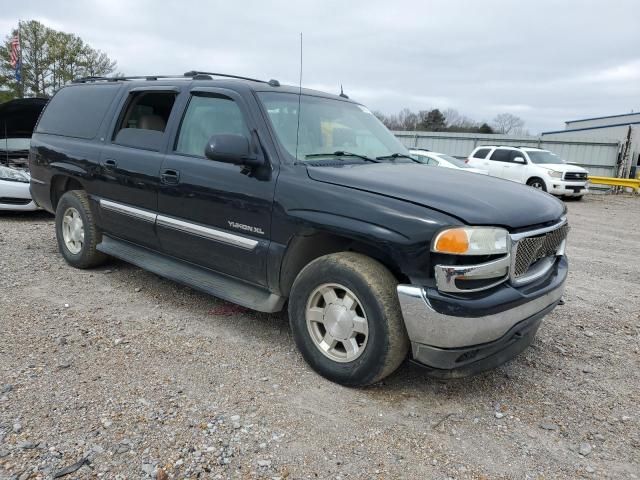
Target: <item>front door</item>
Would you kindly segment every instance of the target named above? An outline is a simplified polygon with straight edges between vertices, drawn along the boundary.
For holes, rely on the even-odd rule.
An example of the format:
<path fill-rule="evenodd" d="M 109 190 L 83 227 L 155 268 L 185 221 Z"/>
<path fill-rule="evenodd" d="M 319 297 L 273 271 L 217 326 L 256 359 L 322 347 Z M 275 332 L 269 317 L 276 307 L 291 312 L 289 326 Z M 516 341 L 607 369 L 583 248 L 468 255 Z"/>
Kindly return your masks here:
<path fill-rule="evenodd" d="M 504 160 L 502 178 L 516 182 L 523 183 L 526 181 L 527 163 L 519 163 L 514 161 L 515 158 L 519 157 L 526 161 L 523 154 L 519 151 L 515 150 L 511 150 L 509 156 Z"/>
<path fill-rule="evenodd" d="M 241 167 L 207 159 L 203 154 L 208 140 L 213 134 L 233 134 L 246 136 L 255 150 L 260 151 L 257 122 L 247 102 L 256 102 L 252 97 L 246 100 L 234 91 L 214 88 L 193 89 L 181 122 L 161 168 L 161 183 L 158 200 L 157 230 L 162 250 L 171 255 L 208 268 L 260 285 L 266 285 L 266 262 L 270 236 L 271 216 L 277 164 L 272 164 L 267 174 L 257 175 Z"/>

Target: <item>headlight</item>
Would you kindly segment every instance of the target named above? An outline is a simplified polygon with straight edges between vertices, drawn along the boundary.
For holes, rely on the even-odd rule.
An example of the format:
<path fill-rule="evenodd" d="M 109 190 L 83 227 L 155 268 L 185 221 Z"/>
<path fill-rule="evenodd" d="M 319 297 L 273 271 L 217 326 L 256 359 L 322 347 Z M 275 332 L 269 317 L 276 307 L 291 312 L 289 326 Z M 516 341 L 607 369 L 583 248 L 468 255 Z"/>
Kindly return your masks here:
<path fill-rule="evenodd" d="M 508 249 L 508 233 L 505 229 L 490 227 L 458 227 L 445 230 L 438 233 L 433 242 L 431 248 L 433 252 L 458 255 L 490 255 L 507 253 Z"/>
<path fill-rule="evenodd" d="M 0 180 L 14 181 L 26 183 L 29 183 L 30 179 L 29 174 L 20 170 L 4 166 L 0 166 Z"/>
<path fill-rule="evenodd" d="M 550 169 L 545 169 L 550 177 L 555 178 L 562 178 L 563 173 L 559 171 L 557 171 Z"/>

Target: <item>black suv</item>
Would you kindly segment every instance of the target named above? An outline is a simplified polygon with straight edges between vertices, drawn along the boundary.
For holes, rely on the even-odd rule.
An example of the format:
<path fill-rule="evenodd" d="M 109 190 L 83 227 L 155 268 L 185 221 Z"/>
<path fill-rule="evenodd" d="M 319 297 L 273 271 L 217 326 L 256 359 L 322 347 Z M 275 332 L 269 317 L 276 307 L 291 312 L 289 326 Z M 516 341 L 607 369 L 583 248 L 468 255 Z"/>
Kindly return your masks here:
<path fill-rule="evenodd" d="M 82 79 L 59 90 L 42 113 L 30 146 L 31 191 L 38 205 L 55 214 L 58 246 L 67 263 L 79 268 L 93 267 L 112 256 L 229 301 L 264 312 L 277 312 L 287 305 L 293 337 L 304 358 L 319 374 L 345 385 L 369 385 L 392 373 L 408 356 L 440 377 L 462 376 L 499 365 L 529 346 L 544 316 L 560 302 L 568 269 L 564 249 L 568 227 L 563 203 L 549 195 L 521 185 L 449 169 L 432 169 L 416 163 L 402 144 L 365 107 L 344 97 L 235 76 L 190 72 L 183 77 L 103 78 Z"/>

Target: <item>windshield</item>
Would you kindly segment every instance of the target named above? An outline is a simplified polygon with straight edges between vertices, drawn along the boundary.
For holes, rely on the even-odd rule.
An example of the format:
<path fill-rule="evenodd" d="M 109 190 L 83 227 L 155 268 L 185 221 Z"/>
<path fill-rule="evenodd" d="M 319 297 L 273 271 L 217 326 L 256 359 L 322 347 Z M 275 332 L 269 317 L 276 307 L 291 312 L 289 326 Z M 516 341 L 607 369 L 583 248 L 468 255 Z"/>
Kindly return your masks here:
<path fill-rule="evenodd" d="M 464 161 L 448 155 L 444 154 L 441 154 L 436 156 L 450 163 L 459 168 L 472 168 L 464 162 Z"/>
<path fill-rule="evenodd" d="M 317 154 L 332 154 L 336 152 L 348 153 L 349 160 L 362 161 L 358 156 L 373 158 L 396 154 L 409 155 L 408 151 L 384 125 L 366 108 L 354 103 L 326 98 L 303 95 L 299 98 L 298 94 L 286 93 L 263 92 L 258 94 L 267 111 L 274 129 L 282 145 L 293 156 L 302 161 L 318 160 Z M 298 114 L 299 100 L 301 114 L 298 134 Z M 296 149 L 296 137 L 299 143 Z"/>
<path fill-rule="evenodd" d="M 547 151 L 535 151 L 527 150 L 526 152 L 533 163 L 538 164 L 562 164 L 566 162 L 554 153 Z"/>

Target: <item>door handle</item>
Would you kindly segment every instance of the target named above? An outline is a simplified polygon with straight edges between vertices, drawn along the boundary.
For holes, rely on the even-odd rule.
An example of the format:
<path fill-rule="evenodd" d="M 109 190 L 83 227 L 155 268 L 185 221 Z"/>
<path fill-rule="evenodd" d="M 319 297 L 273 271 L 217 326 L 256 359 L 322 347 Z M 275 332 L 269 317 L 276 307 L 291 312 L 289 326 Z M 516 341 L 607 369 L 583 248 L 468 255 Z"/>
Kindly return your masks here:
<path fill-rule="evenodd" d="M 117 163 L 116 160 L 110 158 L 106 158 L 108 159 L 103 160 L 102 165 L 107 168 L 115 168 L 117 167 Z"/>
<path fill-rule="evenodd" d="M 166 169 L 161 172 L 161 183 L 169 185 L 174 185 L 179 183 L 179 179 L 180 175 L 179 171 L 171 169 Z"/>

